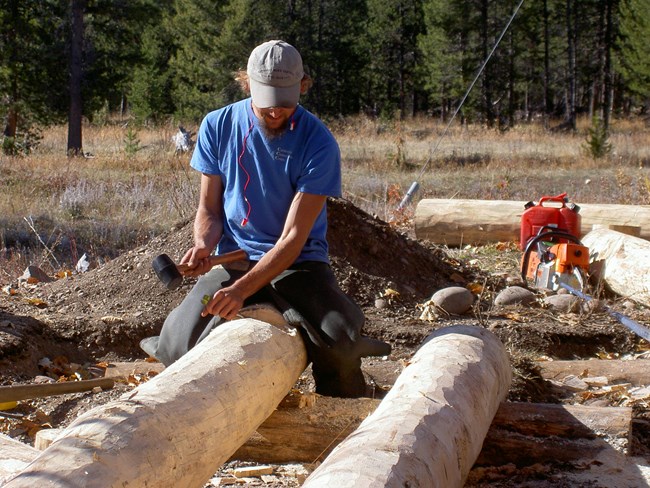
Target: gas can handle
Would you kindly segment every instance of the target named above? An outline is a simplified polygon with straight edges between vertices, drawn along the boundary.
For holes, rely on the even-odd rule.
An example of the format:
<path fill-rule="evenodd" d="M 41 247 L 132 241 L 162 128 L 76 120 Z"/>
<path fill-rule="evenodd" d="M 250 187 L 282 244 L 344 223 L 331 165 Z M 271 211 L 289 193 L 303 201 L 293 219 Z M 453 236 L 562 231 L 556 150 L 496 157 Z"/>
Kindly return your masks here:
<path fill-rule="evenodd" d="M 563 206 L 565 204 L 567 193 L 565 192 L 555 196 L 545 196 L 541 198 L 540 199 L 538 205 L 542 205 L 543 203 L 547 201 L 562 202 Z"/>

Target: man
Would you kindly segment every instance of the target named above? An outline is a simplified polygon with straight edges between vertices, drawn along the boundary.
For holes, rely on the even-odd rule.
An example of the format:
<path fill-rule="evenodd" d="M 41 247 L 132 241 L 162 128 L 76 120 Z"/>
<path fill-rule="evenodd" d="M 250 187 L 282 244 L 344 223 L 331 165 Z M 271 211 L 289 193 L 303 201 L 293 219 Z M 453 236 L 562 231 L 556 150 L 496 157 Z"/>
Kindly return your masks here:
<path fill-rule="evenodd" d="M 339 197 L 341 193 L 340 153 L 335 139 L 322 122 L 298 104 L 300 95 L 308 90 L 311 80 L 304 74 L 301 56 L 295 48 L 283 41 L 275 40 L 261 44 L 251 52 L 245 74 L 240 80 L 252 97 L 209 113 L 202 122 L 190 166 L 202 173 L 200 195 L 194 226 L 194 245 L 180 260 L 191 268 L 185 275 L 201 277 L 180 306 L 172 311 L 163 326 L 160 338 L 143 341 L 142 348 L 168 365 L 177 360 L 224 320 L 234 319 L 245 304 L 273 301 L 290 321 L 299 324 L 307 348 L 318 393 L 331 396 L 357 397 L 369 394 L 360 366 L 362 356 L 389 354 L 390 345 L 359 335 L 364 319 L 362 311 L 338 287 L 328 260 L 326 201 L 328 196 Z M 207 259 L 216 250 L 220 254 L 242 248 L 250 260 L 243 266 L 233 264 L 211 269 Z"/>

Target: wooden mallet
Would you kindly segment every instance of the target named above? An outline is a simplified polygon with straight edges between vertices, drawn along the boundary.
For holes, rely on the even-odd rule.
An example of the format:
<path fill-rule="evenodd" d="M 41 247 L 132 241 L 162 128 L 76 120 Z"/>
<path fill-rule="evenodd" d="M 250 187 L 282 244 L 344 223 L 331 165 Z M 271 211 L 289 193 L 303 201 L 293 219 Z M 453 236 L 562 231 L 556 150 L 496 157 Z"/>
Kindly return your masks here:
<path fill-rule="evenodd" d="M 183 274 L 190 268 L 185 264 L 175 264 L 173 260 L 166 254 L 162 254 L 153 259 L 152 266 L 156 274 L 162 283 L 170 290 L 175 290 L 181 285 L 183 278 Z M 242 250 L 238 250 L 220 255 L 213 255 L 208 258 L 210 262 L 211 266 L 245 260 L 247 259 L 247 254 Z"/>

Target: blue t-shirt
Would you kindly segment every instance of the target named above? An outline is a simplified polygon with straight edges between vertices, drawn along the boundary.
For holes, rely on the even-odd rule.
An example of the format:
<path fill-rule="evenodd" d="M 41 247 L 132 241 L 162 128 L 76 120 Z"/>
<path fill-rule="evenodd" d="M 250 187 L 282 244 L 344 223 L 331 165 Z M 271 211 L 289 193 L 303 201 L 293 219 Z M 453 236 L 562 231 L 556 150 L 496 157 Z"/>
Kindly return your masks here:
<path fill-rule="evenodd" d="M 280 136 L 269 139 L 263 135 L 249 98 L 209 113 L 202 122 L 191 162 L 193 168 L 205 174 L 221 176 L 223 186 L 224 230 L 218 249 L 219 254 L 243 248 L 251 260 L 257 261 L 275 245 L 281 234 L 290 205 L 297 192 L 337 197 L 341 196 L 340 151 L 335 138 L 320 120 L 302 107 L 298 106 L 286 131 Z M 327 224 L 325 206 L 317 218 L 301 254 L 296 261 L 316 261 L 329 262 L 326 238 Z"/>

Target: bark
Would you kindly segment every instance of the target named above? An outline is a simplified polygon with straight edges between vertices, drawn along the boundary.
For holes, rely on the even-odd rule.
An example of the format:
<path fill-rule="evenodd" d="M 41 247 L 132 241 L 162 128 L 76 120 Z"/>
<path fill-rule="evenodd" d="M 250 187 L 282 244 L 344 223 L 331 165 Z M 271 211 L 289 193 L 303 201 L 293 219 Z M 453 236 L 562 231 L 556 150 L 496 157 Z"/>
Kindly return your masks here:
<path fill-rule="evenodd" d="M 632 409 L 628 407 L 601 407 L 553 405 L 549 404 L 504 403 L 499 410 L 487 435 L 481 453 L 476 462 L 476 466 L 499 466 L 512 463 L 520 467 L 546 462 L 565 463 L 596 458 L 601 452 L 614 449 L 605 439 L 612 441 L 619 440 L 626 443 L 629 438 L 632 415 Z"/>
<path fill-rule="evenodd" d="M 17 401 L 78 392 L 89 391 L 95 388 L 110 389 L 114 386 L 114 380 L 111 378 L 98 378 L 86 380 L 36 384 L 0 386 L 0 403 L 13 401 Z"/>
<path fill-rule="evenodd" d="M 646 360 L 567 360 L 541 361 L 537 363 L 541 371 L 542 377 L 546 379 L 561 380 L 570 375 L 581 377 L 607 377 L 609 384 L 624 383 L 629 383 L 634 386 L 644 386 L 648 384 L 648 370 L 650 363 Z"/>

